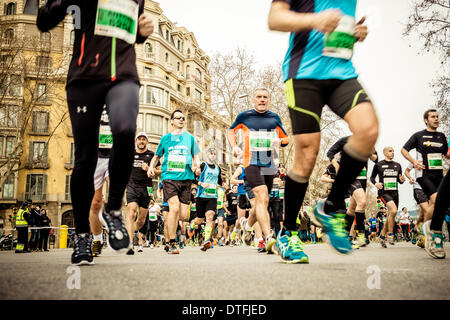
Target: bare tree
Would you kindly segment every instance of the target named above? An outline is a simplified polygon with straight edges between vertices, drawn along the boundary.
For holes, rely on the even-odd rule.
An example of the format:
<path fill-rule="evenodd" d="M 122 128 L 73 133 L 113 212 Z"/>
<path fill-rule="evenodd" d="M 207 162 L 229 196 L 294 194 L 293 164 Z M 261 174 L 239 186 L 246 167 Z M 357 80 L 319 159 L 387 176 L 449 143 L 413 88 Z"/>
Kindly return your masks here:
<path fill-rule="evenodd" d="M 58 127 L 65 122 L 68 117 L 64 94 L 58 94 L 58 89 L 64 85 L 66 71 L 63 67 L 63 58 L 59 59 L 56 63 L 52 61 L 51 46 L 51 40 L 45 33 L 43 36 L 15 34 L 12 26 L 3 24 L 0 28 L 0 125 L 8 128 L 1 129 L 1 135 L 14 136 L 15 140 L 6 151 L 6 158 L 0 161 L 0 169 L 2 173 L 0 177 L 0 189 L 11 173 L 26 168 L 39 167 L 46 156 L 49 142 Z M 32 126 L 34 111 L 45 110 L 49 112 L 48 118 L 53 130 L 43 133 L 47 138 L 44 147 L 36 157 L 30 157 L 30 161 L 21 161 L 24 151 L 28 148 L 24 147 L 25 133 L 35 130 Z M 52 109 L 47 107 L 52 104 Z"/>
<path fill-rule="evenodd" d="M 441 72 L 430 84 L 434 91 L 436 99 L 436 106 L 441 116 L 441 121 L 445 132 L 448 132 L 449 126 L 449 116 L 450 68 L 449 60 L 450 54 L 450 2 L 447 0 L 416 0 L 414 4 L 403 34 L 409 36 L 418 34 L 423 41 L 423 49 L 427 52 L 433 52 L 439 54 L 441 62 Z"/>

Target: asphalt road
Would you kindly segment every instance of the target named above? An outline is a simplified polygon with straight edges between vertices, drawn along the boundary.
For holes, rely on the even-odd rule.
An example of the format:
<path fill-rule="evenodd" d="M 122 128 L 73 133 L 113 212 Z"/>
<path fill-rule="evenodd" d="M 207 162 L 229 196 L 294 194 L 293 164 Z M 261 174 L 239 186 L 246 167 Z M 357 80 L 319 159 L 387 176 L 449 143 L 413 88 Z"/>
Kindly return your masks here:
<path fill-rule="evenodd" d="M 430 258 L 425 251 L 409 243 L 401 243 L 384 249 L 374 243 L 347 256 L 336 254 L 327 244 L 305 245 L 305 252 L 310 256 L 310 263 L 289 265 L 281 263 L 278 256 L 257 253 L 255 248 L 247 247 L 216 247 L 206 252 L 190 247 L 183 249 L 179 255 L 168 255 L 162 247 L 153 249 L 145 248 L 143 253 L 137 253 L 133 256 L 119 255 L 107 250 L 95 260 L 95 265 L 70 268 L 71 249 L 57 249 L 46 252 L 15 254 L 11 251 L 0 252 L 0 277 L 1 299 L 23 299 L 27 300 L 50 299 L 78 300 L 110 299 L 129 300 L 133 299 L 214 300 L 229 300 L 342 299 L 348 300 L 433 299 L 450 299 L 450 245 L 446 243 L 447 259 L 438 260 Z"/>

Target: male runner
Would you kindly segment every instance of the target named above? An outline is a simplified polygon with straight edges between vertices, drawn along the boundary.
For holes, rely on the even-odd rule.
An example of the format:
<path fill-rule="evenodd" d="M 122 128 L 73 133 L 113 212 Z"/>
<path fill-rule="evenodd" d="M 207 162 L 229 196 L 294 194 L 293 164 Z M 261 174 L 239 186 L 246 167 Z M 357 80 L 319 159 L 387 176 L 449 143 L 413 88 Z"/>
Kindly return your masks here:
<path fill-rule="evenodd" d="M 164 250 L 167 251 L 169 250 L 168 239 L 169 239 L 168 226 L 167 222 L 169 211 L 169 207 L 168 202 L 164 200 L 163 189 L 162 181 L 158 184 L 158 189 L 157 193 L 158 197 L 162 203 L 161 207 L 161 211 L 163 218 L 164 223 L 163 224 L 163 229 L 165 244 Z"/>
<path fill-rule="evenodd" d="M 234 238 L 231 240 L 231 232 L 233 231 L 238 215 L 238 205 L 239 199 L 238 201 L 239 196 L 238 185 L 233 184 L 232 187 L 232 191 L 227 194 L 226 199 L 226 204 L 225 209 L 227 213 L 225 219 L 225 229 L 226 245 L 231 243 L 231 246 L 235 244 Z"/>
<path fill-rule="evenodd" d="M 370 180 L 378 190 L 378 195 L 383 203 L 387 208 L 387 218 L 380 235 L 380 242 L 382 247 L 386 249 L 386 243 L 385 238 L 387 233 L 389 244 L 394 245 L 394 234 L 395 218 L 397 214 L 399 201 L 398 187 L 398 183 L 404 184 L 405 179 L 402 174 L 402 170 L 401 165 L 397 162 L 393 161 L 394 155 L 394 149 L 391 147 L 384 147 L 383 152 L 385 159 L 379 162 L 374 165 Z M 379 182 L 376 182 L 377 175 L 379 178 Z"/>
<path fill-rule="evenodd" d="M 377 236 L 378 219 L 376 217 L 375 213 L 372 213 L 372 217 L 369 219 L 370 231 L 370 241 L 375 241 Z"/>
<path fill-rule="evenodd" d="M 179 254 L 176 244 L 176 234 L 179 220 L 186 221 L 188 220 L 190 198 L 192 181 L 195 179 L 194 173 L 196 170 L 199 175 L 199 159 L 198 155 L 200 151 L 199 147 L 193 136 L 183 130 L 184 126 L 185 116 L 181 110 L 174 110 L 171 115 L 172 132 L 165 135 L 161 139 L 157 149 L 156 154 L 150 165 L 150 176 L 155 175 L 155 167 L 160 158 L 164 157 L 162 168 L 163 191 L 164 199 L 169 205 L 169 210 L 168 219 L 164 222 L 168 224 L 169 242 L 168 254 Z"/>
<path fill-rule="evenodd" d="M 103 186 L 105 182 L 109 183 L 109 174 L 108 167 L 109 165 L 110 151 L 113 145 L 111 129 L 109 125 L 109 120 L 105 105 L 104 107 L 101 118 L 99 137 L 98 158 L 96 168 L 94 175 L 94 186 L 95 190 L 90 209 L 89 219 L 91 231 L 93 235 L 92 254 L 95 257 L 100 255 L 103 247 L 103 229 L 102 224 L 99 218 L 99 213 L 103 205 Z"/>
<path fill-rule="evenodd" d="M 223 181 L 222 185 L 218 184 L 217 195 L 217 205 L 216 209 L 217 221 L 217 233 L 218 245 L 223 246 L 225 241 L 224 236 L 223 238 L 224 232 L 224 223 L 226 212 L 225 207 L 224 209 L 226 198 L 226 190 L 227 186 L 225 181 Z"/>
<path fill-rule="evenodd" d="M 274 151 L 281 143 L 282 148 L 289 144 L 289 138 L 282 126 L 281 120 L 277 114 L 268 110 L 269 104 L 269 93 L 267 89 L 259 88 L 254 91 L 253 98 L 253 109 L 240 113 L 228 131 L 228 138 L 230 143 L 233 147 L 233 153 L 236 158 L 243 152 L 237 145 L 236 140 L 236 134 L 238 130 L 242 130 L 244 139 L 244 149 L 243 153 L 245 177 L 255 196 L 255 209 L 253 214 L 251 210 L 247 223 L 250 228 L 256 222 L 258 222 L 266 241 L 266 248 L 268 253 L 272 253 L 272 247 L 276 242 L 272 235 L 270 227 L 270 217 L 268 212 L 269 192 L 272 188 L 273 178 L 277 171 L 275 166 L 273 157 Z"/>
<path fill-rule="evenodd" d="M 402 150 L 402 154 L 417 170 L 421 170 L 421 176 L 416 179 L 424 191 L 428 196 L 430 200 L 429 208 L 425 214 L 423 228 L 426 244 L 427 242 L 427 234 L 430 235 L 430 225 L 434 210 L 438 187 L 443 178 L 443 155 L 445 156 L 447 152 L 447 137 L 442 133 L 437 131 L 439 124 L 439 116 L 436 109 L 430 109 L 425 112 L 423 117 L 427 129 L 415 133 L 405 144 Z M 414 159 L 408 151 L 416 149 L 418 159 Z M 436 231 L 440 231 L 442 226 L 439 227 L 435 225 Z M 428 244 L 435 246 L 430 238 Z"/>
<path fill-rule="evenodd" d="M 134 159 L 133 166 L 129 181 L 126 190 L 126 198 L 128 211 L 127 228 L 129 234 L 133 236 L 134 232 L 142 228 L 147 221 L 147 217 L 148 207 L 153 190 L 152 189 L 152 178 L 149 178 L 149 164 L 155 155 L 153 151 L 148 150 L 148 135 L 144 132 L 139 132 L 136 136 L 136 146 L 134 154 Z M 131 255 L 135 254 L 133 248 L 130 248 L 127 254 Z M 159 161 L 158 164 L 158 169 L 154 171 L 159 174 L 161 173 Z"/>
<path fill-rule="evenodd" d="M 153 31 L 154 27 L 150 16 L 144 12 L 144 0 L 127 0 L 120 13 L 111 8 L 105 1 L 48 0 L 39 10 L 36 23 L 39 30 L 45 33 L 57 26 L 65 17 L 70 6 L 76 4 L 81 11 L 78 15 L 80 28 L 75 28 L 75 39 L 73 47 L 73 55 L 69 68 L 66 86 L 68 105 L 75 145 L 75 163 L 71 180 L 71 195 L 76 231 L 74 250 L 70 261 L 75 265 L 93 264 L 92 247 L 92 240 L 90 236 L 89 213 L 94 191 L 94 175 L 98 154 L 98 140 L 100 120 L 103 107 L 106 103 L 114 142 L 111 153 L 109 176 L 111 181 L 108 199 L 100 217 L 108 232 L 108 246 L 116 251 L 127 251 L 130 244 L 130 237 L 123 222 L 121 210 L 123 194 L 131 172 L 133 159 L 133 142 L 136 129 L 136 120 L 139 107 L 139 80 L 136 68 L 136 56 L 133 43 L 143 43 Z M 108 12 L 107 19 L 97 19 L 98 12 Z M 125 16 L 128 23 L 121 23 Z"/>
<path fill-rule="evenodd" d="M 208 148 L 206 156 L 206 162 L 201 162 L 200 169 L 201 173 L 198 179 L 198 191 L 196 197 L 196 206 L 197 216 L 191 224 L 191 229 L 194 229 L 204 222 L 206 216 L 205 236 L 203 246 L 200 250 L 205 251 L 212 247 L 212 238 L 211 233 L 213 228 L 214 220 L 218 202 L 218 187 L 223 183 L 221 175 L 221 168 L 215 163 L 217 150 L 214 148 Z"/>
<path fill-rule="evenodd" d="M 235 241 L 236 235 L 240 235 L 240 231 L 241 227 L 240 222 L 242 218 L 245 218 L 246 210 L 250 208 L 250 203 L 247 197 L 244 187 L 245 169 L 241 163 L 235 171 L 230 181 L 232 184 L 236 184 L 238 189 L 238 200 L 237 213 L 238 215 L 236 223 L 230 237 L 231 241 L 233 242 Z"/>
<path fill-rule="evenodd" d="M 282 211 L 281 204 L 282 200 L 280 198 L 280 187 L 282 183 L 280 177 L 279 179 L 279 173 L 274 179 L 272 189 L 270 195 L 269 205 L 271 213 L 271 224 L 274 231 L 275 235 L 277 235 L 281 229 L 281 223 L 283 218 L 282 215 Z"/>
<path fill-rule="evenodd" d="M 355 19 L 356 1 L 273 0 L 268 21 L 270 30 L 291 32 L 290 43 L 283 66 L 283 76 L 286 86 L 286 94 L 294 136 L 294 156 L 293 167 L 286 177 L 285 194 L 285 216 L 284 227 L 277 240 L 283 262 L 288 263 L 308 262 L 308 258 L 299 244 L 298 234 L 295 229 L 296 219 L 307 189 L 310 176 L 315 164 L 320 145 L 320 119 L 322 110 L 325 104 L 336 114 L 345 120 L 353 134 L 348 140 L 343 149 L 340 169 L 327 199 L 318 201 L 315 208 L 315 215 L 322 224 L 333 248 L 342 253 L 350 253 L 352 249 L 347 233 L 343 227 L 343 215 L 337 214 L 337 210 L 345 210 L 345 192 L 367 163 L 378 137 L 378 120 L 374 108 L 365 91 L 359 83 L 351 59 L 355 42 L 364 40 L 367 35 L 367 27 L 363 25 L 365 18 L 356 23 Z"/>

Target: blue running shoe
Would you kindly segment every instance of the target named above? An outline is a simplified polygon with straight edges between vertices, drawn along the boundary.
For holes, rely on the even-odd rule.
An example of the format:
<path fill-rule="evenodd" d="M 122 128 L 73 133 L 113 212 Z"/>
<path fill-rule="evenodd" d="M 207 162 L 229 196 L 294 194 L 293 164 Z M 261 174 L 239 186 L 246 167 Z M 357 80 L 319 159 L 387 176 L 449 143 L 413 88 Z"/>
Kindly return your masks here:
<path fill-rule="evenodd" d="M 316 217 L 323 226 L 324 231 L 327 235 L 330 243 L 334 249 L 343 254 L 348 254 L 352 252 L 352 245 L 348 238 L 348 234 L 345 228 L 345 214 L 339 214 L 331 215 L 327 214 L 324 210 L 325 200 L 319 200 L 316 205 L 314 211 Z"/>
<path fill-rule="evenodd" d="M 303 251 L 303 244 L 298 236 L 298 232 L 292 231 L 286 231 L 284 236 L 281 236 L 281 231 L 280 231 L 276 240 L 277 246 L 281 256 L 281 261 L 288 264 L 301 263 L 309 263 L 308 257 Z"/>

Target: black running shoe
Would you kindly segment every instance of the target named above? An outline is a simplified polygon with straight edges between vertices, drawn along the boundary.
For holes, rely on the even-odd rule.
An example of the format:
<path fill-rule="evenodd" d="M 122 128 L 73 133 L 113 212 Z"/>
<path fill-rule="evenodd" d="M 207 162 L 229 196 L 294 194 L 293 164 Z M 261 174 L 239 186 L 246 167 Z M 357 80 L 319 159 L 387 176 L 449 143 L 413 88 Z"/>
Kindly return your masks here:
<path fill-rule="evenodd" d="M 74 247 L 74 251 L 71 258 L 72 265 L 94 265 L 93 259 L 92 248 L 92 237 L 88 234 L 80 234 L 75 236 Z"/>
<path fill-rule="evenodd" d="M 134 252 L 133 248 L 130 248 L 127 252 L 126 254 L 129 255 L 134 255 L 135 252 Z"/>
<path fill-rule="evenodd" d="M 106 210 L 102 210 L 101 214 L 99 216 L 101 222 L 108 232 L 107 242 L 109 247 L 113 250 L 117 252 L 122 252 L 127 251 L 131 248 L 130 239 L 125 224 L 124 225 L 122 214 L 120 210 L 112 211 L 109 214 Z"/>

